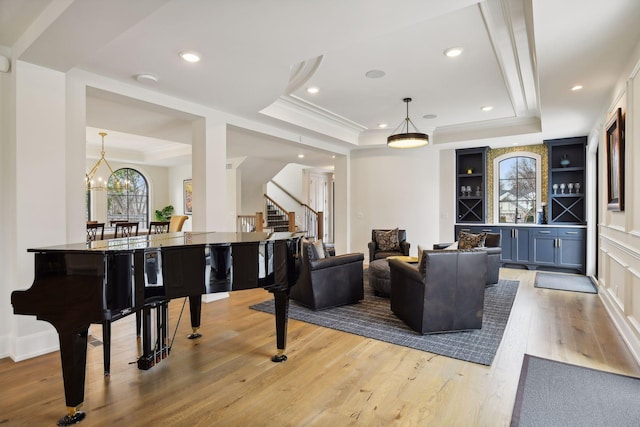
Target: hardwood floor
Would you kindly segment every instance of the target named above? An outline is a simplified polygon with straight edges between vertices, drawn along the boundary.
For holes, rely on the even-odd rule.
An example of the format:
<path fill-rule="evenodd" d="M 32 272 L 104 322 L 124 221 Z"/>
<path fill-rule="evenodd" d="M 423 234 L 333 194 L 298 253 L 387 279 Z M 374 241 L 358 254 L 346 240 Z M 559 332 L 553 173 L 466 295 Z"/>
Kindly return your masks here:
<path fill-rule="evenodd" d="M 113 324 L 112 375 L 103 377 L 100 326 L 92 326 L 91 333 L 97 340 L 88 346 L 86 390 L 84 408 L 88 415 L 80 426 L 116 425 L 215 426 L 341 426 L 350 425 L 373 426 L 509 426 L 524 353 L 628 375 L 640 376 L 640 370 L 607 315 L 597 295 L 533 288 L 535 272 L 502 268 L 500 277 L 520 281 L 520 286 L 503 340 L 492 366 L 488 367 L 389 344 L 292 320 L 289 324 L 287 362 L 278 365 L 269 360 L 275 349 L 275 322 L 271 315 L 249 309 L 250 305 L 272 297 L 261 289 L 235 292 L 227 299 L 203 305 L 203 338 L 191 341 L 184 337 L 190 332 L 187 308 L 179 326 L 170 357 L 148 371 L 138 370 L 135 363 L 138 354 L 134 315 Z M 59 356 L 58 352 L 17 363 L 7 358 L 0 360 L 0 399 L 3 409 L 0 415 L 0 424 L 19 426 L 53 425 L 65 412 L 65 407 Z M 175 328 L 182 304 L 181 300 L 171 302 L 171 330 Z"/>

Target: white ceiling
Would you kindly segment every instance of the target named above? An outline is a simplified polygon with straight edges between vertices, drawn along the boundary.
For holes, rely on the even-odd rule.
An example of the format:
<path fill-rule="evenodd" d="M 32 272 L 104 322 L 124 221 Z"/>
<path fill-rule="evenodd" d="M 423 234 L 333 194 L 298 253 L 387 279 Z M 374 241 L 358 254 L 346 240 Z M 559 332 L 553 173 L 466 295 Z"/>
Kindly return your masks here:
<path fill-rule="evenodd" d="M 468 140 L 496 145 L 588 134 L 608 103 L 615 82 L 640 38 L 640 0 L 403 0 L 330 0 L 302 2 L 298 0 L 136 0 L 79 0 L 64 2 L 41 0 L 0 0 L 0 45 L 14 47 L 16 58 L 64 71 L 76 68 L 131 83 L 140 72 L 157 75 L 157 84 L 141 83 L 147 88 L 267 124 L 280 126 L 313 140 L 324 139 L 347 149 L 384 145 L 387 136 L 405 117 L 404 97 L 412 97 L 409 115 L 420 131 L 429 133 L 434 146 L 454 146 Z M 155 107 L 130 99 L 89 89 L 87 108 L 88 139 L 91 144 L 99 143 L 98 130 L 107 130 L 114 150 L 137 151 L 144 163 L 169 164 L 172 150 L 179 152 L 190 144 L 190 117 L 180 112 Z M 295 155 L 300 148 L 308 150 L 306 161 L 315 166 L 326 165 L 329 153 L 234 127 L 229 133 L 228 152 L 230 157 Z M 177 54 L 186 49 L 203 54 L 198 64 L 185 64 Z M 448 59 L 442 52 L 453 45 L 465 48 L 462 56 Z M 384 70 L 385 77 L 373 79 L 364 76 L 370 70 Z M 313 96 L 305 91 L 311 84 L 321 90 Z M 569 91 L 575 83 L 585 86 L 580 92 Z M 494 107 L 487 113 L 480 109 L 488 104 Z M 379 123 L 388 123 L 388 129 L 378 129 Z M 178 144 L 168 148 L 166 141 Z"/>

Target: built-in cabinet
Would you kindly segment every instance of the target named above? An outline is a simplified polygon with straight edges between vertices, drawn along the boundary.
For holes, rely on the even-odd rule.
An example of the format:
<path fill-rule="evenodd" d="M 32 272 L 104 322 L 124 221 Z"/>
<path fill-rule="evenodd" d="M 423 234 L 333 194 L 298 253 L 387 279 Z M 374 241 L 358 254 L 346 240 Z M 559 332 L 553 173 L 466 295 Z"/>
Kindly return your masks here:
<path fill-rule="evenodd" d="M 472 226 L 458 223 L 455 227 L 455 235 L 458 236 L 460 231 L 466 231 L 472 233 L 488 232 L 501 234 L 501 246 L 502 250 L 501 261 L 502 266 L 509 267 L 522 267 L 530 269 L 545 269 L 580 273 L 585 274 L 586 250 L 586 232 L 584 227 L 558 226 L 544 226 L 530 225 L 526 226 L 508 225 L 486 225 Z"/>
<path fill-rule="evenodd" d="M 456 189 L 457 193 L 456 201 L 457 211 L 457 222 L 464 223 L 483 223 L 487 221 L 486 184 L 486 162 L 488 147 L 479 147 L 481 148 L 460 149 L 456 150 L 456 181 L 457 185 Z"/>
<path fill-rule="evenodd" d="M 586 158 L 586 136 L 549 140 L 544 141 L 548 148 L 548 202 L 548 223 L 553 224 L 585 224 Z"/>

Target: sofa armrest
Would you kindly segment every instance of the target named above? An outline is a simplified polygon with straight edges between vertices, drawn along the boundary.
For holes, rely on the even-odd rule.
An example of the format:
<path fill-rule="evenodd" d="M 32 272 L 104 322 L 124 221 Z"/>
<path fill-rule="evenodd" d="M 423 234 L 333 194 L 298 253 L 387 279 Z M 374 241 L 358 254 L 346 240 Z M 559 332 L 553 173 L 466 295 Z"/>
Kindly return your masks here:
<path fill-rule="evenodd" d="M 487 253 L 489 255 L 500 255 L 502 252 L 502 248 L 500 247 L 485 247 L 483 248 Z"/>
<path fill-rule="evenodd" d="M 352 253 L 348 254 L 338 255 L 326 258 L 314 260 L 310 260 L 310 270 L 312 271 L 353 263 L 360 262 L 362 263 L 364 259 L 364 253 Z"/>
<path fill-rule="evenodd" d="M 404 256 L 409 256 L 410 248 L 410 243 L 406 241 L 401 241 L 400 244 L 400 248 L 403 253 Z"/>
<path fill-rule="evenodd" d="M 374 260 L 374 258 L 376 247 L 376 243 L 375 241 L 371 241 L 368 243 L 369 255 L 369 260 L 370 262 Z"/>

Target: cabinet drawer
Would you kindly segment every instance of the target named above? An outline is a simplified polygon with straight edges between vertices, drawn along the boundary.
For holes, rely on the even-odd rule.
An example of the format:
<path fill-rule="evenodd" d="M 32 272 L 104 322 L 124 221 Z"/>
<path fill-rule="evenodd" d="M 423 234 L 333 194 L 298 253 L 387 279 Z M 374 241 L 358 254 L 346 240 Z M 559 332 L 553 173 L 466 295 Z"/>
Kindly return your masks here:
<path fill-rule="evenodd" d="M 559 229 L 550 227 L 546 228 L 540 228 L 536 227 L 531 229 L 530 232 L 531 237 L 537 238 L 538 237 L 557 237 L 558 235 L 558 230 Z"/>
<path fill-rule="evenodd" d="M 583 228 L 560 228 L 562 229 L 558 229 L 558 237 L 563 238 L 570 238 L 583 239 L 585 238 L 586 230 Z"/>

